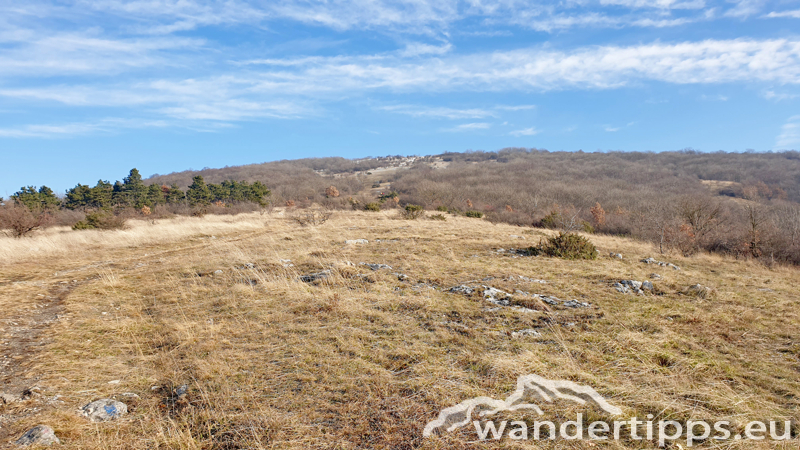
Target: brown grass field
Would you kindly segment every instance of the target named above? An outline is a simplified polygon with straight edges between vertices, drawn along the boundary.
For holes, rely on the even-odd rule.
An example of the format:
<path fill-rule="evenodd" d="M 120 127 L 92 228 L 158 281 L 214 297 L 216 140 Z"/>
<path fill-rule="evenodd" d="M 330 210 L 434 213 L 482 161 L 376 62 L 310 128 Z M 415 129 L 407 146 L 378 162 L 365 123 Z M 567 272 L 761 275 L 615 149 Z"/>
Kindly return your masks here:
<path fill-rule="evenodd" d="M 597 261 L 572 261 L 541 257 L 513 257 L 495 249 L 535 245 L 548 232 L 453 216 L 444 221 L 398 219 L 398 212 L 340 212 L 323 225 L 302 227 L 290 219 L 291 212 L 276 211 L 266 215 L 213 216 L 130 222 L 127 231 L 49 229 L 26 239 L 0 238 L 0 350 L 2 354 L 0 390 L 17 396 L 27 389 L 31 394 L 23 401 L 0 405 L 0 448 L 13 448 L 13 441 L 35 424 L 50 424 L 62 441 L 61 449 L 508 449 L 657 448 L 648 441 L 480 441 L 472 426 L 424 440 L 421 429 L 443 409 L 475 396 L 506 397 L 520 375 L 533 374 L 590 385 L 630 417 L 652 414 L 656 420 L 730 420 L 740 431 L 749 420 L 794 420 L 793 435 L 800 433 L 800 273 L 797 268 L 767 267 L 755 262 L 700 255 L 690 258 L 658 254 L 650 244 L 609 236 L 588 235 L 601 252 Z M 590 303 L 590 308 L 555 307 L 533 312 L 494 307 L 480 297 L 448 293 L 446 289 L 462 283 L 538 293 Z M 104 396 L 127 402 L 130 414 L 116 421 L 93 424 L 80 416 L 78 408 Z M 705 442 L 699 447 L 734 449 L 798 449 L 797 439 L 785 443 L 741 441 Z M 654 271 L 664 278 L 654 281 L 656 292 L 640 296 L 616 292 L 610 285 L 621 279 L 647 280 Z M 542 405 L 548 420 L 573 418 L 578 411 L 597 419 L 602 412 L 567 402 Z M 300 281 L 299 276 L 330 268 L 331 277 L 316 284 Z M 680 271 L 640 263 L 648 256 L 678 264 Z M 713 288 L 712 296 L 687 295 L 686 287 L 697 283 Z M 500 416 L 515 420 L 539 418 L 519 411 Z M 394 269 L 373 271 L 359 263 L 386 263 Z M 540 336 L 512 337 L 511 332 L 534 328 Z M 177 399 L 171 393 L 185 383 L 189 393 Z M 344 245 L 344 239 L 369 239 L 369 244 Z M 547 280 L 546 284 L 522 281 L 518 276 Z M 624 254 L 623 260 L 606 257 L 612 251 Z"/>

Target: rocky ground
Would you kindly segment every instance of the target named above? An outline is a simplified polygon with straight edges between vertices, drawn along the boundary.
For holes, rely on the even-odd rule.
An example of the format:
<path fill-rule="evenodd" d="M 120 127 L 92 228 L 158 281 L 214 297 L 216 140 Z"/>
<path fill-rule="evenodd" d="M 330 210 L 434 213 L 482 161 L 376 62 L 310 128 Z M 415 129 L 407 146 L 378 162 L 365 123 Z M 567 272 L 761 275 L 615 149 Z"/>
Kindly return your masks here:
<path fill-rule="evenodd" d="M 656 418 L 732 420 L 739 429 L 749 420 L 800 420 L 800 325 L 797 270 L 701 255 L 692 258 L 657 254 L 648 243 L 590 234 L 602 256 L 591 262 L 527 256 L 524 249 L 548 235 L 547 231 L 491 224 L 479 219 L 449 216 L 446 221 L 401 220 L 397 211 L 338 213 L 323 225 L 302 227 L 291 219 L 292 211 L 276 211 L 271 215 L 169 219 L 155 223 L 132 223 L 129 230 L 111 232 L 50 230 L 24 242 L 0 238 L 0 436 L 0 448 L 59 441 L 62 448 L 222 448 L 498 448 L 498 442 L 480 442 L 471 427 L 423 438 L 422 430 L 443 409 L 475 396 L 504 397 L 520 376 L 537 375 L 591 386 L 628 416 L 653 414 Z M 657 448 L 655 443 L 624 439 L 615 443 L 503 441 L 504 448 Z M 601 412 L 572 403 L 559 404 L 548 419 Z M 726 442 L 722 448 L 798 448 L 794 443 Z"/>

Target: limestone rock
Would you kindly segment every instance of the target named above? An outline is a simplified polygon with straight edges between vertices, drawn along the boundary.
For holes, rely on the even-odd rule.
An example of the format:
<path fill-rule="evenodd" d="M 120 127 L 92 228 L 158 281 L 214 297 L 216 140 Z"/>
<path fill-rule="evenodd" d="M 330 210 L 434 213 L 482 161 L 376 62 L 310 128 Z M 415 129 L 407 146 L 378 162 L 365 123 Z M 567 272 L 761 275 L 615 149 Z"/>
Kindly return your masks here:
<path fill-rule="evenodd" d="M 15 443 L 17 446 L 29 446 L 34 445 L 45 446 L 49 446 L 53 444 L 61 444 L 52 427 L 45 425 L 37 425 L 22 435 Z"/>
<path fill-rule="evenodd" d="M 116 419 L 126 414 L 127 414 L 127 407 L 124 403 L 111 399 L 101 399 L 91 402 L 82 408 L 82 414 L 93 422 L 102 422 Z"/>

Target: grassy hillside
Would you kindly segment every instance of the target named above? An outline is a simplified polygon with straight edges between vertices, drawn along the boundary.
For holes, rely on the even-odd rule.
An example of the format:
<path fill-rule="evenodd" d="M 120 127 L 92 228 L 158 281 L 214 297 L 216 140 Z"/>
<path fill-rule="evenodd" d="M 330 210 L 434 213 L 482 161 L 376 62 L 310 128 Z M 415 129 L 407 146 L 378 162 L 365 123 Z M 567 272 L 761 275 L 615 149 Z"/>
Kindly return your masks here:
<path fill-rule="evenodd" d="M 320 226 L 304 228 L 291 219 L 293 212 L 278 208 L 269 215 L 182 217 L 151 222 L 130 220 L 128 230 L 110 231 L 49 229 L 23 241 L 0 237 L 0 350 L 3 354 L 0 390 L 25 399 L 0 406 L 0 445 L 6 446 L 34 424 L 51 424 L 66 448 L 296 449 L 595 448 L 655 448 L 654 444 L 627 439 L 617 442 L 480 442 L 472 427 L 423 440 L 421 429 L 443 409 L 475 396 L 506 397 L 520 375 L 533 374 L 590 385 L 631 418 L 731 420 L 739 431 L 748 420 L 790 420 L 800 421 L 800 302 L 797 269 L 707 255 L 658 254 L 650 244 L 614 236 L 590 235 L 602 257 L 590 262 L 518 255 L 508 249 L 531 246 L 552 232 L 448 215 L 447 221 L 399 220 L 397 210 L 375 213 L 342 211 Z M 518 290 L 591 304 L 583 309 L 549 304 L 518 293 L 513 301 L 532 310 L 492 305 L 480 296 L 447 292 L 454 285 L 488 286 L 513 293 Z M 115 422 L 91 423 L 78 414 L 79 407 L 106 396 L 126 402 L 131 412 Z M 542 406 L 549 420 L 572 418 L 578 411 L 599 418 L 600 412 L 568 402 Z M 622 279 L 649 280 L 656 272 L 652 294 L 622 294 L 611 286 Z M 713 448 L 797 448 L 797 442 L 779 444 L 732 441 Z M 649 256 L 679 265 L 680 271 L 639 262 Z M 328 278 L 309 283 L 300 277 L 330 269 Z M 536 419 L 529 413 L 508 413 L 509 420 Z M 374 271 L 361 263 L 390 265 Z M 356 238 L 370 241 L 364 244 L 344 244 Z M 623 254 L 623 259 L 607 257 L 610 251 Z M 711 290 L 691 291 L 697 283 Z"/>

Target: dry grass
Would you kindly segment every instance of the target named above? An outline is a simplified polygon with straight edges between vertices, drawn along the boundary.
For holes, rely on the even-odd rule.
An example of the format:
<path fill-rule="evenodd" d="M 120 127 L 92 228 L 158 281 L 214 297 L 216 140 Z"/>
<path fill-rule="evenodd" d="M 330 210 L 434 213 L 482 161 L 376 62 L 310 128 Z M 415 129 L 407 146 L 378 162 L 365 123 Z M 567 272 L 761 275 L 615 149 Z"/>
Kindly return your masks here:
<path fill-rule="evenodd" d="M 58 286 L 70 286 L 57 321 L 47 327 L 27 358 L 15 361 L 14 379 L 3 379 L 8 387 L 39 386 L 42 394 L 0 410 L 0 435 L 5 443 L 39 422 L 52 425 L 67 448 L 98 449 L 122 448 L 231 449 L 237 448 L 312 449 L 498 448 L 497 442 L 479 443 L 472 429 L 423 441 L 421 428 L 443 408 L 477 395 L 502 397 L 512 390 L 517 376 L 531 373 L 590 384 L 629 416 L 654 414 L 657 419 L 728 419 L 742 427 L 748 420 L 800 418 L 800 362 L 797 270 L 703 255 L 692 258 L 658 256 L 682 266 L 681 271 L 641 264 L 638 259 L 655 255 L 648 244 L 605 236 L 590 236 L 602 255 L 597 261 L 566 261 L 540 257 L 512 257 L 494 249 L 534 245 L 544 232 L 452 216 L 446 222 L 396 220 L 397 211 L 340 213 L 319 227 L 301 227 L 287 217 L 252 215 L 169 219 L 153 225 L 133 222 L 123 231 L 49 231 L 25 240 L 0 239 L 0 317 L 6 341 L 14 338 L 10 323 L 23 323 Z M 592 303 L 592 308 L 521 313 L 507 308 L 491 312 L 483 299 L 447 293 L 442 288 L 494 276 L 484 283 L 508 291 L 517 289 Z M 115 395 L 130 405 L 131 414 L 116 423 L 90 424 L 75 412 L 91 400 Z M 647 279 L 655 271 L 664 277 L 655 283 L 660 295 L 633 296 L 618 293 L 609 286 L 618 279 Z M 589 448 L 590 442 L 503 442 L 504 448 Z M 712 300 L 684 295 L 685 287 L 698 283 L 715 289 Z M 574 416 L 577 407 L 561 404 L 544 408 L 550 419 Z M 331 276 L 314 284 L 298 281 L 299 276 L 330 269 Z M 654 448 L 639 441 L 597 444 L 603 448 Z M 536 327 L 542 336 L 513 339 L 510 332 Z M 768 444 L 734 442 L 718 448 L 774 448 Z M 172 389 L 185 383 L 190 387 L 186 398 L 171 399 Z M 512 274 L 547 280 L 547 285 L 507 279 Z M 394 270 L 371 271 L 359 262 L 390 264 Z M 367 245 L 343 245 L 344 239 L 369 239 Z M 625 260 L 602 257 L 611 251 L 624 253 Z M 393 272 L 405 273 L 410 279 L 401 282 Z"/>

